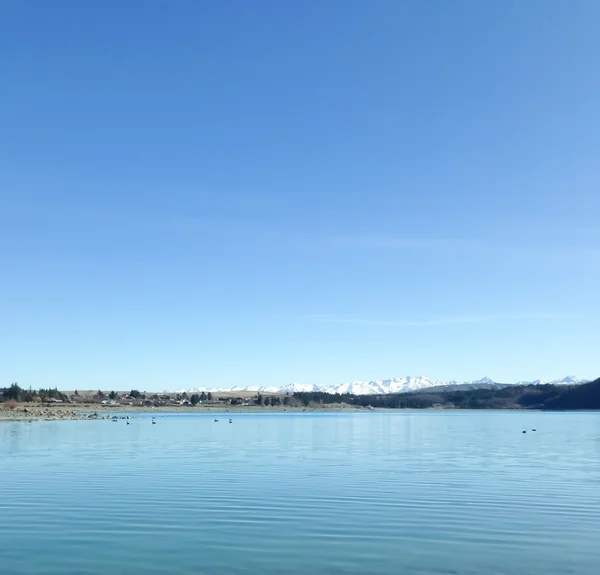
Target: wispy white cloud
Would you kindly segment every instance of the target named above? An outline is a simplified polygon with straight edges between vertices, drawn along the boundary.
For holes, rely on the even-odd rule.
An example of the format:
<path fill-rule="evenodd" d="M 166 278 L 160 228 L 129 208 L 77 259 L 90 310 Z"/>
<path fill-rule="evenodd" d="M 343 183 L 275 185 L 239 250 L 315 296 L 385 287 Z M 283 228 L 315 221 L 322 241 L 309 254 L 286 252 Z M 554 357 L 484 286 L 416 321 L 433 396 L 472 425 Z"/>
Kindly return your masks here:
<path fill-rule="evenodd" d="M 470 324 L 519 321 L 546 320 L 559 319 L 566 317 L 562 314 L 550 313 L 515 313 L 510 314 L 470 315 L 441 317 L 425 319 L 387 320 L 377 319 L 355 318 L 341 317 L 329 315 L 314 315 L 310 316 L 310 320 L 324 323 L 347 324 L 353 324 L 369 326 L 396 327 L 420 327 L 437 326 L 461 324 Z"/>

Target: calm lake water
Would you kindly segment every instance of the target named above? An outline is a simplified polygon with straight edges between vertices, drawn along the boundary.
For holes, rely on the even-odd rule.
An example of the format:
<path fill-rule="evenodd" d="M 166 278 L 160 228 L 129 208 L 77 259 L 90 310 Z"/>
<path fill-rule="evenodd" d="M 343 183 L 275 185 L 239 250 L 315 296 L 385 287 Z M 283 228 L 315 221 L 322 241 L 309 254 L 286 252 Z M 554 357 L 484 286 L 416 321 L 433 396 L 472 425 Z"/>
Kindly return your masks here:
<path fill-rule="evenodd" d="M 313 574 L 424 574 L 597 575 L 600 568 L 600 413 L 407 412 L 386 413 L 318 414 L 243 414 L 201 415 L 159 415 L 155 426 L 148 415 L 138 415 L 131 423 L 103 421 L 0 423 L 0 571 L 3 575 L 47 573 L 66 574 Z"/>

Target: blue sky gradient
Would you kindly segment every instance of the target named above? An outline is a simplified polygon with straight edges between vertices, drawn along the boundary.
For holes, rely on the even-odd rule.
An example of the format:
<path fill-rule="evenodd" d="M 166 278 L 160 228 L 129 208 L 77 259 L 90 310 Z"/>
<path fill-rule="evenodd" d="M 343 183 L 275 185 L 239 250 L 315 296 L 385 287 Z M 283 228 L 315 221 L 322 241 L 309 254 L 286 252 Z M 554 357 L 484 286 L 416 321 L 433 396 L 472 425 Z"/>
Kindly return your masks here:
<path fill-rule="evenodd" d="M 0 5 L 0 265 L 0 383 L 69 388 L 155 389 L 219 385 L 283 385 L 290 382 L 329 384 L 406 375 L 462 380 L 489 376 L 499 382 L 564 376 L 597 377 L 600 262 L 600 34 L 600 3 L 593 0 L 426 1 L 422 2 L 331 0 L 326 2 L 61 0 L 51 2 L 7 0 Z"/>

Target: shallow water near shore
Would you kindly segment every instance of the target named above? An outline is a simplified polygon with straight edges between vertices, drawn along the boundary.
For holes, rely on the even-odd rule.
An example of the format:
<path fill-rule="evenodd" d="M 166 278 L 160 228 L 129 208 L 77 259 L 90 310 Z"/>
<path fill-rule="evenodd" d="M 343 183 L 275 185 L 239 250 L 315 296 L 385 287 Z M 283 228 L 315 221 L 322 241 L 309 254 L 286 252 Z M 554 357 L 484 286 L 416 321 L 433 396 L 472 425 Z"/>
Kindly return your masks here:
<path fill-rule="evenodd" d="M 600 413 L 489 412 L 396 412 L 382 413 L 162 414 L 153 426 L 151 415 L 135 414 L 135 419 L 117 421 L 11 422 L 0 425 L 0 569 L 3 574 L 127 574 L 134 573 L 217 574 L 427 574 L 596 575 L 600 557 Z"/>

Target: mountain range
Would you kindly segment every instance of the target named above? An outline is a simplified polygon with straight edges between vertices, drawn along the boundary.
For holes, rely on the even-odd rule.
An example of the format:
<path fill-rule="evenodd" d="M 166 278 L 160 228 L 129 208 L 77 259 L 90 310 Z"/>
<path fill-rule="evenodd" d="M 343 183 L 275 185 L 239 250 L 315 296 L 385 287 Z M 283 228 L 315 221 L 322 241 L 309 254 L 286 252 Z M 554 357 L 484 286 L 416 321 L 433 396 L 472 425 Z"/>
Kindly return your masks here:
<path fill-rule="evenodd" d="M 372 395 L 413 392 L 433 388 L 457 388 L 474 389 L 513 385 L 540 385 L 544 384 L 569 385 L 585 383 L 589 380 L 581 380 L 573 376 L 567 376 L 561 379 L 550 381 L 535 380 L 531 381 L 520 381 L 515 384 L 497 382 L 487 377 L 477 380 L 461 382 L 457 381 L 450 381 L 432 380 L 422 376 L 406 376 L 408 377 L 395 378 L 365 382 L 359 381 L 329 386 L 325 385 L 300 384 L 292 383 L 280 387 L 274 386 L 240 386 L 218 387 L 210 386 L 178 391 L 197 392 L 207 391 L 216 392 L 253 392 L 276 393 L 315 392 L 335 394 Z"/>

